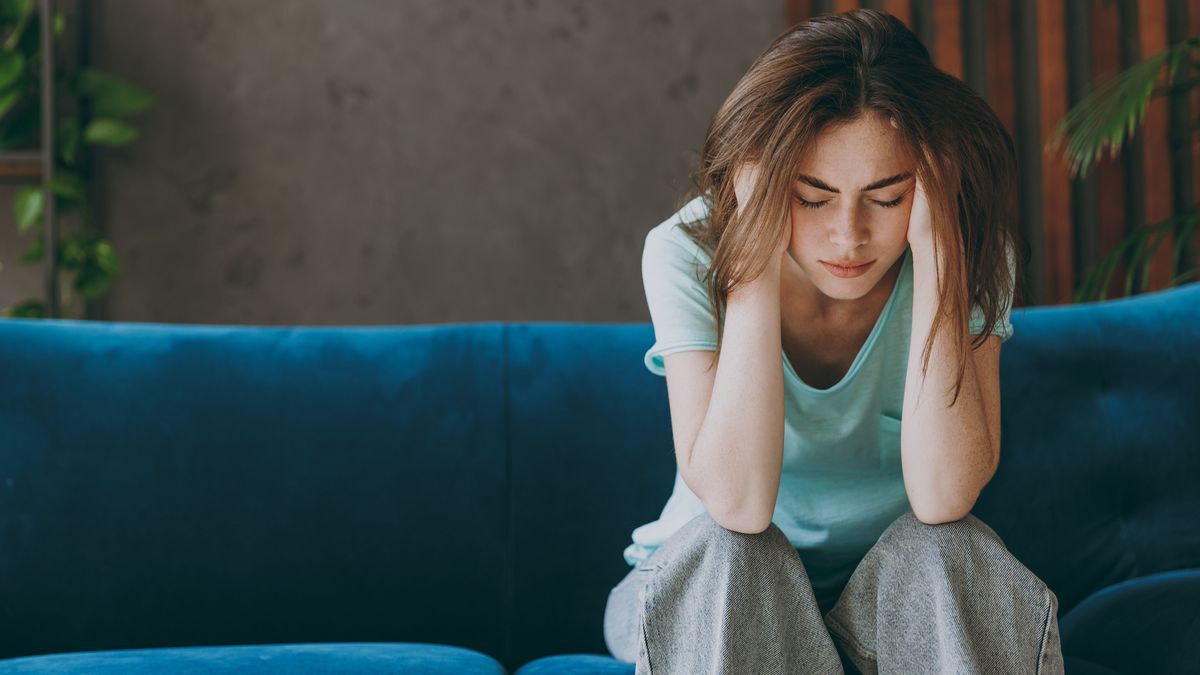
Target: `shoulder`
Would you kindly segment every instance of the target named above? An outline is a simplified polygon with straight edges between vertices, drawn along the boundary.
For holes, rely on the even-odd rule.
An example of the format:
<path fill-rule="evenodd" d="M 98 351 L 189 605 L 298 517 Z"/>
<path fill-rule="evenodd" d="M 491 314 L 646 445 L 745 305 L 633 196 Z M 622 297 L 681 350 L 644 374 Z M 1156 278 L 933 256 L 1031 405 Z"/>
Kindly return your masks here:
<path fill-rule="evenodd" d="M 708 206 L 704 196 L 699 196 L 688 202 L 672 215 L 649 230 L 645 238 L 643 252 L 643 269 L 656 269 L 665 267 L 678 269 L 684 263 L 699 263 L 706 267 L 710 260 L 708 253 L 687 234 L 681 226 L 704 219 L 708 213 Z"/>

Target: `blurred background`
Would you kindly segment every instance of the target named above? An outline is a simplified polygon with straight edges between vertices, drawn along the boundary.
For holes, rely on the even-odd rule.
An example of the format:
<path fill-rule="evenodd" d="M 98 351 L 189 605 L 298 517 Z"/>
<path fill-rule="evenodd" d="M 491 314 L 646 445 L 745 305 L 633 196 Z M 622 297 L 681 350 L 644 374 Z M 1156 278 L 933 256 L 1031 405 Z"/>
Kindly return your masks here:
<path fill-rule="evenodd" d="M 809 16 L 864 6 L 885 9 L 905 21 L 927 45 L 941 68 L 965 80 L 989 101 L 1018 143 L 1021 227 L 1026 239 L 1026 304 L 1057 304 L 1140 293 L 1194 280 L 1200 242 L 1193 210 L 1198 187 L 1194 47 L 1188 40 L 1200 34 L 1200 0 L 908 0 L 861 2 L 778 0 L 618 0 L 606 2 L 563 0 L 274 0 L 250 3 L 237 0 L 0 0 L 0 300 L 4 314 L 132 321 L 238 324 L 393 324 L 504 320 L 525 321 L 647 322 L 639 261 L 645 232 L 678 209 L 710 118 L 748 66 L 778 33 Z M 1108 116 L 1078 123 L 1079 135 L 1124 142 L 1074 176 L 1064 150 L 1048 148 L 1068 112 L 1121 72 L 1132 73 L 1117 97 L 1090 106 Z M 50 98 L 40 86 L 51 62 L 57 83 Z M 43 119 L 53 119 L 54 135 L 43 134 Z M 41 26 L 43 5 L 57 20 Z"/>

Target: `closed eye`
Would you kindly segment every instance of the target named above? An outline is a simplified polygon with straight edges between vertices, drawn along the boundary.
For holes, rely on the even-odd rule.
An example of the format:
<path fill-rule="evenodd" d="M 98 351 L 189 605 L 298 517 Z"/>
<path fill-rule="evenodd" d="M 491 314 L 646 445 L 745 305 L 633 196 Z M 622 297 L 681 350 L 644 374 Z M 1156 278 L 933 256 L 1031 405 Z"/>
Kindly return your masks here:
<path fill-rule="evenodd" d="M 810 202 L 796 195 L 795 197 L 804 208 L 815 209 L 823 207 L 829 200 L 818 202 Z M 902 195 L 894 200 L 887 202 L 883 202 L 872 200 L 878 205 L 885 208 L 892 208 L 897 206 L 903 201 L 904 195 Z"/>

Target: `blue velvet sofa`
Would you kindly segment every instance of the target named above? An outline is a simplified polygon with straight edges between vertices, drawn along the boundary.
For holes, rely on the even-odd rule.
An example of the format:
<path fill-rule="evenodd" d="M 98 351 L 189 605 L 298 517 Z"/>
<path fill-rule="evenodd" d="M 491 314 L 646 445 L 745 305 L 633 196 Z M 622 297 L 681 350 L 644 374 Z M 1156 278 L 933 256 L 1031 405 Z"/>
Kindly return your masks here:
<path fill-rule="evenodd" d="M 650 324 L 483 323 L 376 327 L 251 327 L 13 319 L 0 326 L 0 673 L 299 672 L 410 673 L 633 673 L 606 654 L 601 622 L 608 591 L 628 570 L 621 553 L 633 528 L 656 517 L 670 491 L 674 468 L 665 381 L 645 371 L 640 359 L 653 338 Z M 1200 282 L 1178 288 L 1102 303 L 1017 309 L 1002 358 L 1003 460 L 974 510 L 1057 595 L 1068 673 L 1198 672 L 1200 662 Z"/>

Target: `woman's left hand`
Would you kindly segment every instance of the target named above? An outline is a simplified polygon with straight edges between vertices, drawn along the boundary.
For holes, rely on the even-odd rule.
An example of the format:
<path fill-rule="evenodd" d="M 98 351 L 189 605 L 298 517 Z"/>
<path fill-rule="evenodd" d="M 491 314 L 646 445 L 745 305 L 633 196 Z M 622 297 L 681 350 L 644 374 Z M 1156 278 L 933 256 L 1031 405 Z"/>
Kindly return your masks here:
<path fill-rule="evenodd" d="M 918 175 L 914 180 L 914 195 L 909 220 L 907 234 L 907 240 L 910 246 L 914 251 L 927 252 L 933 252 L 933 238 L 930 207 L 923 185 Z"/>

